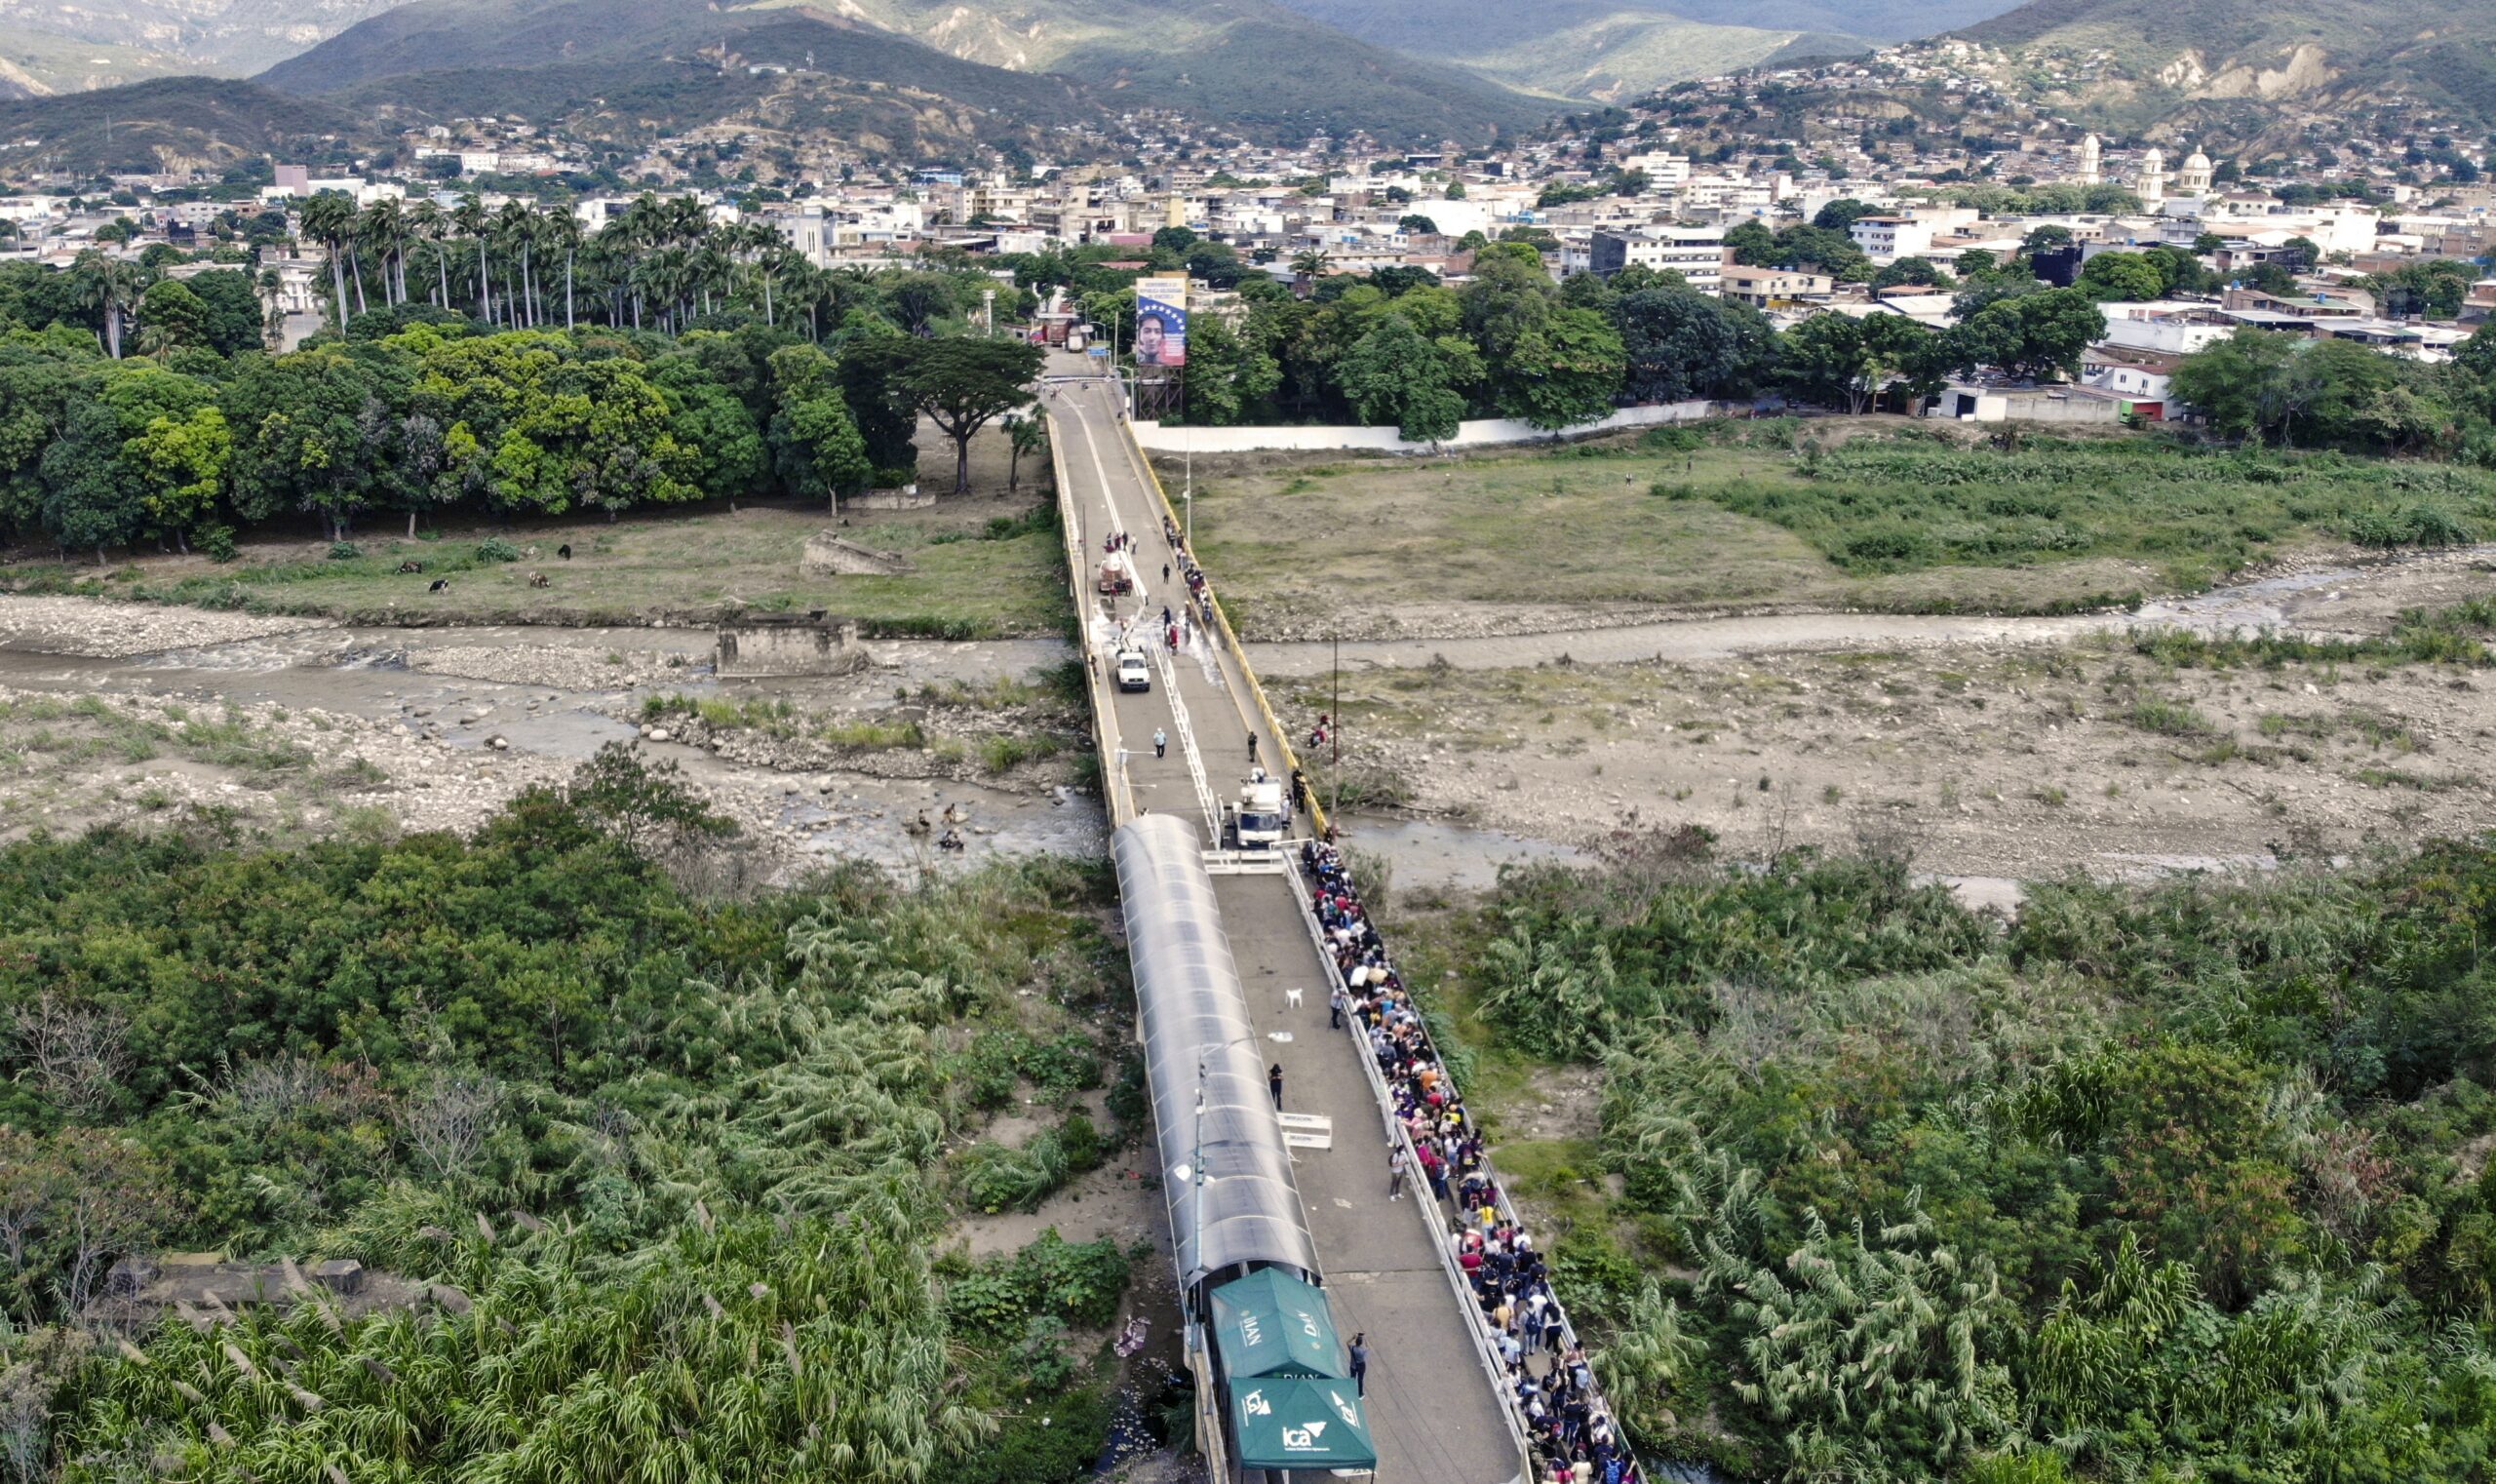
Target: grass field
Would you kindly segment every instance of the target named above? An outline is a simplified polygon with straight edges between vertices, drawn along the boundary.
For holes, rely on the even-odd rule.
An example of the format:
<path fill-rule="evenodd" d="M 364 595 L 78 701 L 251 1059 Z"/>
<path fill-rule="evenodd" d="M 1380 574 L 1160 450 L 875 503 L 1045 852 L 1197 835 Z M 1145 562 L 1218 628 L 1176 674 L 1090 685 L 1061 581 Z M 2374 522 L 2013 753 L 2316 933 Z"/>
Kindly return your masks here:
<path fill-rule="evenodd" d="M 1671 429 L 1643 439 L 1463 459 L 1352 462 L 1196 474 L 1198 549 L 1250 634 L 1270 639 L 1380 628 L 1383 616 L 1457 629 L 1485 609 L 1604 609 L 1784 605 L 1915 611 L 2043 612 L 2114 605 L 2147 594 L 2200 589 L 2248 565 L 2324 546 L 2463 541 L 2496 526 L 2496 478 L 2449 466 L 2195 451 L 2144 439 L 2041 444 L 2013 452 L 1954 446 L 1899 423 L 1826 450 L 1784 421 L 1729 425 L 1697 439 Z"/>
<path fill-rule="evenodd" d="M 859 619 L 872 634 L 968 639 L 1055 635 L 1068 623 L 1066 585 L 1044 457 L 1022 460 L 1020 491 L 1008 496 L 1003 439 L 990 432 L 973 441 L 972 494 L 913 512 L 851 512 L 838 534 L 861 545 L 904 553 L 916 570 L 900 576 L 806 576 L 800 570 L 804 542 L 835 522 L 822 508 L 749 504 L 733 513 L 718 505 L 628 516 L 612 524 L 598 516 L 499 526 L 487 520 L 449 519 L 408 540 L 396 517 L 381 515 L 358 531 L 355 557 L 336 561 L 327 541 L 270 534 L 245 540 L 238 560 L 147 555 L 113 567 L 28 561 L 0 567 L 0 590 L 74 594 L 378 624 L 637 624 L 656 618 L 701 622 L 733 605 L 765 612 L 821 609 Z M 922 488 L 952 489 L 952 448 L 922 429 Z M 496 541 L 518 555 L 485 555 Z M 421 574 L 398 571 L 409 561 L 424 566 Z M 544 572 L 548 586 L 531 588 L 531 573 Z M 450 579 L 445 593 L 430 591 L 439 576 Z"/>
<path fill-rule="evenodd" d="M 899 576 L 803 576 L 800 565 L 805 539 L 829 524 L 823 511 L 755 507 L 606 523 L 548 524 L 517 530 L 452 526 L 412 540 L 385 536 L 357 542 L 359 556 L 335 561 L 321 543 L 254 544 L 234 563 L 162 557 L 116 567 L 20 566 L 5 572 L 6 585 L 20 592 L 58 592 L 374 623 L 635 623 L 660 618 L 701 621 L 731 605 L 771 612 L 822 608 L 860 619 L 872 632 L 969 639 L 1056 633 L 1066 621 L 1062 554 L 1054 529 L 1020 520 L 1032 503 L 970 500 L 920 511 L 853 516 L 844 535 L 863 545 L 905 553 L 917 570 Z M 522 553 L 515 562 L 479 555 L 497 540 Z M 986 534 L 991 521 L 1006 521 L 1015 533 L 998 540 Z M 407 561 L 423 565 L 419 574 L 397 571 Z M 430 583 L 447 575 L 449 588 L 437 594 Z M 543 589 L 529 586 L 538 571 L 549 581 Z M 567 562 L 555 554 L 566 543 L 574 552 Z"/>

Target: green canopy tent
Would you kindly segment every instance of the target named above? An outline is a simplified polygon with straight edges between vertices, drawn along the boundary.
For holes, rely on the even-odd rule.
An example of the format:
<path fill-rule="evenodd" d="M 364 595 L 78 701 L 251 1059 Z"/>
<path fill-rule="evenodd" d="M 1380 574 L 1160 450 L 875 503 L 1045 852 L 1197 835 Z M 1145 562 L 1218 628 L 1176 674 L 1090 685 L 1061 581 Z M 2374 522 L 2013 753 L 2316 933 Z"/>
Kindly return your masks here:
<path fill-rule="evenodd" d="M 1264 1269 L 1212 1291 L 1212 1326 L 1225 1376 L 1235 1382 L 1275 1377 L 1345 1377 L 1344 1351 L 1325 1296 L 1315 1287 L 1277 1269 Z"/>
<path fill-rule="evenodd" d="M 1377 1456 L 1353 1383 L 1340 1378 L 1280 1376 L 1263 1379 L 1233 1378 L 1228 1382 L 1237 1463 L 1242 1467 L 1275 1470 L 1376 1469 Z"/>

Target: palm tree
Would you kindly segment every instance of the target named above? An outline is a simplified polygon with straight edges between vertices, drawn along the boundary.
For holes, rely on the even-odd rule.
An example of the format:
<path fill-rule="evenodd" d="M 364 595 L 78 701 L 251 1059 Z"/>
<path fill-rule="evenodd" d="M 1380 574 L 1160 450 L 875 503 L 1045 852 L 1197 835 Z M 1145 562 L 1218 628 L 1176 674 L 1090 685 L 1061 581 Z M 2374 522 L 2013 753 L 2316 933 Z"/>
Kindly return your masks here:
<path fill-rule="evenodd" d="M 1018 488 L 1020 457 L 1036 453 L 1047 444 L 1047 425 L 1042 418 L 1034 414 L 1008 412 L 1000 419 L 1008 437 L 1010 449 L 1009 466 L 1009 496 Z"/>
<path fill-rule="evenodd" d="M 478 293 L 475 305 L 476 316 L 491 323 L 493 315 L 488 258 L 489 216 L 480 198 L 473 192 L 464 197 L 450 215 L 458 230 L 476 245 Z"/>
<path fill-rule="evenodd" d="M 644 255 L 636 261 L 631 271 L 639 293 L 654 305 L 661 306 L 665 332 L 674 333 L 678 326 L 679 311 L 689 295 L 693 282 L 690 256 L 682 248 L 664 247 Z"/>
<path fill-rule="evenodd" d="M 507 274 L 515 265 L 518 270 L 518 295 L 511 293 L 512 279 L 506 278 L 507 312 L 512 329 L 522 328 L 531 319 L 528 297 L 527 237 L 532 224 L 532 215 L 526 204 L 515 199 L 507 202 L 494 216 L 488 232 L 499 244 L 506 258 Z"/>
<path fill-rule="evenodd" d="M 307 200 L 299 212 L 303 236 L 324 245 L 332 270 L 336 323 L 342 331 L 347 319 L 345 306 L 344 245 L 353 228 L 355 215 L 352 203 L 342 195 L 326 191 Z"/>
<path fill-rule="evenodd" d="M 405 299 L 404 259 L 407 225 L 401 203 L 397 198 L 385 197 L 373 202 L 364 213 L 359 223 L 359 235 L 372 244 L 379 254 L 386 308 Z"/>
<path fill-rule="evenodd" d="M 566 208 L 548 214 L 540 218 L 537 234 L 549 253 L 561 253 L 565 268 L 565 327 L 568 332 L 576 328 L 574 293 L 574 276 L 577 257 L 584 236 L 579 218 L 570 209 Z"/>
<path fill-rule="evenodd" d="M 713 312 L 715 293 L 723 298 L 735 276 L 736 265 L 731 255 L 732 244 L 724 232 L 706 239 L 693 254 L 694 271 L 699 289 L 701 311 L 705 316 Z"/>
<path fill-rule="evenodd" d="M 136 310 L 143 285 L 143 273 L 136 263 L 110 256 L 99 250 L 89 249 L 81 253 L 76 260 L 78 299 L 84 306 L 101 311 L 105 348 L 112 359 L 121 359 L 123 319 Z"/>
<path fill-rule="evenodd" d="M 664 235 L 689 248 L 698 245 L 710 232 L 712 224 L 708 211 L 695 197 L 682 196 L 671 200 L 662 207 Z"/>
<path fill-rule="evenodd" d="M 758 219 L 742 228 L 741 242 L 750 253 L 753 275 L 760 287 L 767 327 L 776 327 L 775 286 L 778 276 L 792 258 L 788 239 L 778 226 L 770 222 Z"/>
<path fill-rule="evenodd" d="M 1297 277 L 1312 281 L 1325 273 L 1331 261 L 1330 255 L 1322 250 L 1312 250 L 1296 254 L 1291 262 L 1292 270 Z"/>
<path fill-rule="evenodd" d="M 439 296 L 436 302 L 447 308 L 449 302 L 445 240 L 449 227 L 449 220 L 439 205 L 429 199 L 420 201 L 408 213 L 408 226 L 415 237 L 429 245 L 437 266 Z"/>

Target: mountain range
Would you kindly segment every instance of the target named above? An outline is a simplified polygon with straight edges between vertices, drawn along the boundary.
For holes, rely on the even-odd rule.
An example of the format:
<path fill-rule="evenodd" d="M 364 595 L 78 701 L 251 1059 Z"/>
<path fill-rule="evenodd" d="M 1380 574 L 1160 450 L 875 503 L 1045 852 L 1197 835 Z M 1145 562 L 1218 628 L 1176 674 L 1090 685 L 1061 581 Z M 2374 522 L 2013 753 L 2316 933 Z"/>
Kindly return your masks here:
<path fill-rule="evenodd" d="M 235 76 L 253 73 L 391 7 L 397 0 L 0 0 L 0 87 L 19 95 L 80 91 L 173 73 Z"/>
<path fill-rule="evenodd" d="M 2013 81 L 2038 105 L 2118 129 L 2169 132 L 2231 117 L 2235 133 L 2257 132 L 2286 110 L 2381 106 L 2415 99 L 2496 120 L 2496 5 L 2476 0 L 2033 0 L 2027 5 L 1970 25 L 1958 34 L 2003 55 L 1997 75 Z"/>
<path fill-rule="evenodd" d="M 788 139 L 829 133 L 865 154 L 897 157 L 1016 139 L 1063 156 L 1079 137 L 1107 141 L 1122 113 L 1162 108 L 1264 140 L 1366 132 L 1391 143 L 1484 143 L 1582 102 L 1627 100 L 1681 78 L 1852 55 L 1947 25 L 1982 48 L 1975 67 L 2039 109 L 2124 131 L 2202 129 L 2223 114 L 2238 135 L 2269 127 L 2264 110 L 2414 97 L 2496 117 L 2496 4 L 2481 0 L 2035 0 L 2014 10 L 1994 0 L 0 0 L 0 96 L 35 99 L 0 109 L 0 131 L 55 159 L 133 165 L 208 161 L 307 134 L 375 147 L 409 125 L 491 113 L 556 126 L 594 144 L 622 147 L 712 123 Z M 126 85 L 173 71 L 232 76 L 266 61 L 254 84 Z M 37 96 L 103 88 L 54 107 Z"/>

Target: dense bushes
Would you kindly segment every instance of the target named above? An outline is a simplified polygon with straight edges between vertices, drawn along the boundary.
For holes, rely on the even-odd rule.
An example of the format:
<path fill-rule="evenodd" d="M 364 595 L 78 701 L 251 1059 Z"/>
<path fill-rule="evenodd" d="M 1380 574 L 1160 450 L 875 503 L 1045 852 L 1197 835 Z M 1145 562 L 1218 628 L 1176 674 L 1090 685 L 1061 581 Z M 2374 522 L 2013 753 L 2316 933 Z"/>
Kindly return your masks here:
<path fill-rule="evenodd" d="M 1053 1367 L 1072 1391 L 1099 1390 L 1075 1329 L 1108 1322 L 1126 1278 L 1117 1250 L 1046 1240 L 1014 1259 L 940 1274 L 931 1256 L 948 1224 L 946 1154 L 1002 1101 L 963 1045 L 1000 1046 L 1007 1076 L 1070 1094 L 1101 1081 L 1100 1047 L 1067 1010 L 1102 1008 L 1117 962 L 1096 926 L 1103 876 L 1067 861 L 1008 866 L 911 891 L 863 867 L 744 902 L 691 898 L 670 877 L 716 836 L 700 803 L 620 753 L 604 757 L 566 789 L 533 791 L 475 835 L 265 850 L 201 824 L 185 834 L 28 840 L 0 852 L 0 1374 L 37 1409 L 0 1425 L 73 1479 L 113 1477 L 117 1459 L 166 1457 L 277 1476 L 299 1451 L 425 1480 L 616 1467 L 623 1449 L 680 1476 L 930 1479 L 990 1467 L 987 1414 L 1009 1400 L 983 1366 Z M 453 1296 L 338 1323 L 309 1306 L 204 1335 L 178 1323 L 145 1336 L 146 1360 L 57 1344 L 47 1324 L 86 1308 L 115 1256 L 163 1249 L 225 1249 L 245 1258 L 350 1256 Z M 1104 1139 L 1078 1113 L 1044 1134 L 1068 1170 L 1101 1160 Z M 956 1342 L 998 1325 L 1011 1334 L 975 1351 Z M 1018 1457 L 1035 1442 L 1011 1428 L 994 1445 Z M 267 1390 L 274 1373 L 319 1401 Z"/>
<path fill-rule="evenodd" d="M 1772 1478 L 2467 1478 L 2496 1447 L 2496 1190 L 2480 1156 L 2496 1126 L 2496 1015 L 2482 945 L 2496 925 L 2496 842 L 2453 842 L 2347 869 L 2138 886 L 2072 880 L 2035 884 L 2015 924 L 1971 914 L 1892 864 L 1791 857 L 1755 868 L 1662 862 L 1597 873 L 1511 872 L 1492 906 L 1463 927 L 1474 1007 L 1502 1044 L 1541 1057 L 1605 1048 L 1601 1147 L 1622 1189 L 1602 1224 L 1580 1224 L 1559 1249 L 1565 1299 L 1599 1338 L 1648 1437 Z"/>
<path fill-rule="evenodd" d="M 1700 498 L 1793 529 L 1847 570 L 1870 574 L 1956 564 L 1997 566 L 2082 556 L 2124 556 L 2164 563 L 2180 580 L 2203 580 L 2260 559 L 2301 530 L 2369 545 L 2447 545 L 2474 539 L 2476 531 L 2496 527 L 2496 476 L 2456 465 L 2377 462 L 2332 454 L 2304 456 L 2206 449 L 2155 441 L 2044 442 L 2010 451 L 1954 447 L 1904 434 L 1894 439 L 1858 439 L 1800 460 L 1801 483 L 1739 481 L 1705 488 L 1670 487 L 1671 498 Z"/>

